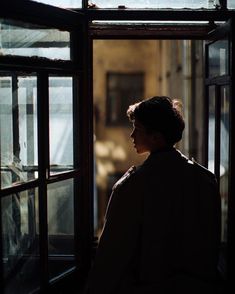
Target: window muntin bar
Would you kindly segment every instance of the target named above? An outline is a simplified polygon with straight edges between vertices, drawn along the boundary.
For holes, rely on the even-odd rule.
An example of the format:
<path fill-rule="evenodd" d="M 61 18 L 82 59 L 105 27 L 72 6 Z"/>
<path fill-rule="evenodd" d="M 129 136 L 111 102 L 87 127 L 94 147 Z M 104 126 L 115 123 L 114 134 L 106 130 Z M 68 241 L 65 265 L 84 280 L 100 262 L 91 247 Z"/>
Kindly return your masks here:
<path fill-rule="evenodd" d="M 49 76 L 49 117 L 50 149 L 50 175 L 70 170 L 74 167 L 73 161 L 73 92 L 72 88 L 73 84 L 73 77 L 67 77 Z"/>
<path fill-rule="evenodd" d="M 49 278 L 51 279 L 61 274 L 65 271 L 71 268 L 75 265 L 74 232 L 74 182 L 72 178 L 67 180 L 53 183 L 48 185 L 48 244 L 48 250 L 49 258 L 48 262 L 49 268 Z"/>
<path fill-rule="evenodd" d="M 6 19 L 0 19 L 0 55 L 7 56 L 21 56 L 39 58 L 46 58 L 54 60 L 70 60 L 70 32 L 66 31 L 61 31 L 57 29 L 48 28 L 28 23 Z"/>
<path fill-rule="evenodd" d="M 143 24 L 152 25 L 206 25 L 210 23 L 207 21 L 155 21 L 151 20 L 147 21 L 142 20 L 136 21 L 138 20 L 128 20 L 101 20 L 99 21 L 95 20 L 91 22 L 93 23 L 91 24 L 99 25 L 103 25 L 101 24 L 108 25 L 106 24 L 116 25 L 114 24 L 120 25 L 124 25 L 128 24 L 137 25 Z"/>
<path fill-rule="evenodd" d="M 2 233 L 3 251 L 3 268 L 5 284 L 5 293 L 30 293 L 38 288 L 39 288 L 39 253 L 38 230 L 38 188 L 22 191 L 22 192 L 6 196 L 1 199 L 1 209 L 2 227 L 3 235 Z"/>

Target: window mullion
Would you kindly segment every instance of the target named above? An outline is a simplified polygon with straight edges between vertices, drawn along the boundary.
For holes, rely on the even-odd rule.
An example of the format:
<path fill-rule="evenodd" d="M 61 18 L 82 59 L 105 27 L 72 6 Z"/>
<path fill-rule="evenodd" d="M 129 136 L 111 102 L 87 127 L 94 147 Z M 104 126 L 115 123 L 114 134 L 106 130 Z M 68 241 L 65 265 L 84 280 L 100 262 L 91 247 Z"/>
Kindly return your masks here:
<path fill-rule="evenodd" d="M 19 131 L 19 107 L 18 86 L 18 78 L 16 74 L 13 74 L 12 77 L 12 115 L 13 137 L 13 162 L 18 163 L 20 159 L 20 145 L 19 138 L 20 140 Z M 18 205 L 16 204 L 21 202 L 20 198 L 19 193 L 15 192 L 15 197 L 12 197 L 12 207 L 15 207 L 12 211 L 12 219 L 16 220 L 16 233 L 17 237 L 16 238 L 18 239 L 21 233 L 21 229 L 20 212 Z M 12 172 L 12 176 L 13 182 L 18 182 L 16 181 L 19 180 L 19 176 Z"/>
<path fill-rule="evenodd" d="M 82 8 L 84 9 L 88 8 L 88 0 L 82 0 Z"/>
<path fill-rule="evenodd" d="M 215 160 L 215 174 L 218 180 L 218 184 L 219 183 L 220 175 L 220 133 L 221 125 L 220 127 L 221 121 L 221 104 L 220 86 L 216 86 L 215 101 Z"/>
<path fill-rule="evenodd" d="M 2 239 L 3 234 L 2 217 L 2 198 L 0 198 L 0 213 L 1 211 L 0 220 L 0 232 L 1 236 L 0 241 L 0 285 L 2 285 L 1 288 L 4 294 L 4 286 L 5 282 L 4 284 L 3 268 L 3 237 Z"/>
<path fill-rule="evenodd" d="M 13 106 L 12 110 L 12 114 L 13 136 L 13 154 L 18 160 L 20 157 L 20 152 L 19 133 L 19 110 L 18 91 L 18 78 L 16 74 L 13 74 L 12 77 L 12 104 Z"/>
<path fill-rule="evenodd" d="M 47 182 L 49 170 L 49 105 L 48 82 L 48 74 L 44 72 L 38 74 L 38 135 L 38 153 L 39 187 L 39 238 L 40 250 L 39 248 L 40 256 L 41 284 L 42 290 L 46 290 L 48 286 L 49 275 L 48 268 L 48 245 L 47 208 Z"/>

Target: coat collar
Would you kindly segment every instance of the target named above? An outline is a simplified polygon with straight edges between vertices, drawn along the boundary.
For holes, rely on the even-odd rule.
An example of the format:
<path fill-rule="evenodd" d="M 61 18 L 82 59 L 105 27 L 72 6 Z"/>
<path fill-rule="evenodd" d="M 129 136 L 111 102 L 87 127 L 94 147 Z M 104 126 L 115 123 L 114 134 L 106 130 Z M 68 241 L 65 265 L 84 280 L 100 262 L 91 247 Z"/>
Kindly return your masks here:
<path fill-rule="evenodd" d="M 167 148 L 153 152 L 152 152 L 144 162 L 143 164 L 144 166 L 153 163 L 154 161 L 163 162 L 173 162 L 176 160 L 185 159 L 187 162 L 188 158 L 182 154 L 179 150 L 173 147 L 170 148 Z"/>

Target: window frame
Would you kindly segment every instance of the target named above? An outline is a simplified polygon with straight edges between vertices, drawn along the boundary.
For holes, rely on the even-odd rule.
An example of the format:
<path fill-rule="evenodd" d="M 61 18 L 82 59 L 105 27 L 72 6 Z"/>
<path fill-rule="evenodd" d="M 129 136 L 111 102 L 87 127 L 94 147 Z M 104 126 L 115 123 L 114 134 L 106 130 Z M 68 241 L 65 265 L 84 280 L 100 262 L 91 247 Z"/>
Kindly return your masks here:
<path fill-rule="evenodd" d="M 39 175 L 38 179 L 23 183 L 7 188 L 0 190 L 1 200 L 8 195 L 21 192 L 31 188 L 39 187 L 39 213 L 40 217 L 39 221 L 40 233 L 39 237 L 40 249 L 40 291 L 47 291 L 54 283 L 58 282 L 70 273 L 74 272 L 78 273 L 90 263 L 90 258 L 85 252 L 90 245 L 92 232 L 91 227 L 84 219 L 88 218 L 83 210 L 85 200 L 82 195 L 87 195 L 88 184 L 84 185 L 81 175 L 83 170 L 84 177 L 89 179 L 89 170 L 84 168 L 92 161 L 92 156 L 85 159 L 80 154 L 84 152 L 84 142 L 87 142 L 88 136 L 81 126 L 81 122 L 88 126 L 86 119 L 88 117 L 82 106 L 85 100 L 87 88 L 82 86 L 87 73 L 84 69 L 87 58 L 86 32 L 84 28 L 86 25 L 86 21 L 84 21 L 83 14 L 53 7 L 42 4 L 27 1 L 27 3 L 17 2 L 15 6 L 11 7 L 4 2 L 1 6 L 0 16 L 9 19 L 14 19 L 29 23 L 43 25 L 53 28 L 70 31 L 71 56 L 71 60 L 67 61 L 63 61 L 44 59 L 38 60 L 30 57 L 10 56 L 0 56 L 1 70 L 25 74 L 33 72 L 37 74 L 38 118 L 38 155 Z M 74 235 L 76 267 L 63 273 L 55 279 L 49 280 L 48 265 L 48 240 L 47 217 L 47 184 L 52 183 L 59 182 L 68 179 L 74 179 Z M 54 175 L 48 176 L 49 160 L 49 134 L 48 79 L 50 74 L 73 76 L 73 141 L 75 147 L 73 152 L 74 158 L 74 167 L 71 171 Z M 0 245 L 0 273 L 1 285 L 4 285 L 3 271 L 2 252 L 2 242 Z M 2 221 L 0 221 L 0 228 L 2 228 Z M 75 150 L 80 150 L 79 155 Z M 86 209 L 87 215 L 90 209 Z M 81 273 L 79 278 L 82 279 Z"/>

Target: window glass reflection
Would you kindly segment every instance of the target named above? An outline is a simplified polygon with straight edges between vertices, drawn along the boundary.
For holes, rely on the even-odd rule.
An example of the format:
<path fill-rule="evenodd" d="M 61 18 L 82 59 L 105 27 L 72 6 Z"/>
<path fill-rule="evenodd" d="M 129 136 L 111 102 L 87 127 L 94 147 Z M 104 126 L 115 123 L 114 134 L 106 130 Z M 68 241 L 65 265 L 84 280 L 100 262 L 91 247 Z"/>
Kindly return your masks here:
<path fill-rule="evenodd" d="M 215 171 L 215 161 L 214 163 L 215 157 L 215 86 L 210 86 L 209 89 L 209 120 L 208 139 L 208 167 L 210 171 L 214 173 Z"/>
<path fill-rule="evenodd" d="M 11 186 L 12 184 L 25 182 L 37 178 L 38 175 L 37 158 L 37 81 L 35 76 L 17 76 L 15 73 L 10 76 L 1 76 L 0 79 L 0 137 L 1 171 L 1 187 L 3 188 Z"/>
<path fill-rule="evenodd" d="M 63 181 L 54 183 L 48 185 L 48 237 L 49 245 L 48 243 L 49 251 L 49 275 L 51 279 L 58 275 L 69 269 L 75 265 L 74 248 L 74 195 L 74 186 L 73 179 Z"/>
<path fill-rule="evenodd" d="M 220 125 L 221 123 L 220 132 L 220 167 L 221 165 L 220 172 L 220 189 L 222 209 L 222 240 L 226 242 L 227 236 L 227 221 L 228 199 L 228 181 L 229 165 L 228 167 L 229 159 L 229 90 L 228 86 L 222 86 L 221 89 L 221 120 Z"/>
<path fill-rule="evenodd" d="M 40 57 L 52 59 L 66 60 L 70 60 L 70 33 L 66 31 L 60 31 L 57 29 L 52 29 L 41 26 L 37 26 L 32 24 L 23 22 L 4 19 L 0 19 L 0 55 L 7 55 L 24 56 L 37 58 Z"/>
<path fill-rule="evenodd" d="M 111 1 L 103 0 L 98 0 L 94 1 L 90 1 L 96 4 L 98 8 L 116 8 L 121 5 L 125 5 L 128 8 L 214 8 L 214 1 L 202 0 L 181 0 L 177 1 L 173 0 L 141 0 L 137 1 L 133 0 L 123 0 L 125 1 L 117 0 L 109 0 Z"/>
<path fill-rule="evenodd" d="M 31 293 L 39 287 L 39 245 L 37 232 L 38 232 L 38 189 L 31 189 L 22 192 L 3 197 L 1 200 L 1 206 L 2 228 L 3 232 L 2 236 L 3 252 L 3 269 L 6 288 L 4 294 L 18 293 L 20 294 L 27 293 Z"/>
<path fill-rule="evenodd" d="M 10 76 L 2 76 L 0 79 L 0 152 L 1 158 L 0 156 L 1 162 L 1 187 L 5 187 L 11 185 L 12 181 L 12 172 L 9 166 L 13 163 L 13 146 L 12 123 L 12 80 Z M 5 126 L 9 126 L 6 128 Z"/>
<path fill-rule="evenodd" d="M 227 5 L 228 9 L 235 9 L 235 1 L 233 0 L 227 0 Z"/>
<path fill-rule="evenodd" d="M 72 78 L 70 77 L 49 77 L 49 120 L 50 142 L 50 170 L 51 174 L 60 172 L 72 169 L 73 165 L 73 109 Z"/>
<path fill-rule="evenodd" d="M 228 40 L 219 40 L 209 45 L 209 77 L 221 76 L 224 75 L 228 74 L 229 68 L 229 62 L 228 55 L 229 57 L 228 50 Z"/>
<path fill-rule="evenodd" d="M 63 8 L 81 8 L 82 6 L 82 0 L 33 0 L 33 1 L 42 3 Z"/>

